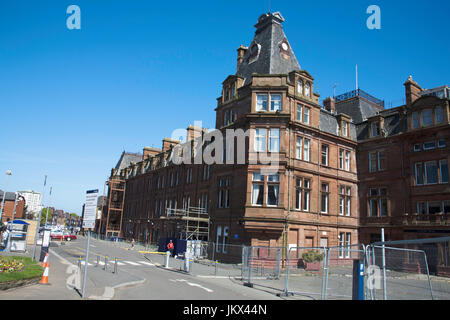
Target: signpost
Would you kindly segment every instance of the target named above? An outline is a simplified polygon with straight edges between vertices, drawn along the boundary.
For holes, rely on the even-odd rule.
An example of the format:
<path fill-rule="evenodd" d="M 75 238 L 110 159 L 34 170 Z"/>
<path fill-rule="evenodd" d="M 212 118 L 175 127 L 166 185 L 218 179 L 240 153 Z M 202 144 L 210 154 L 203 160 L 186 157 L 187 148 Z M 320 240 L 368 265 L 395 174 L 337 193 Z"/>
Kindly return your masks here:
<path fill-rule="evenodd" d="M 88 229 L 88 235 L 85 262 L 84 269 L 85 267 L 84 274 L 82 293 L 82 298 L 86 297 L 85 296 L 85 292 L 87 275 L 88 261 L 89 256 L 90 236 L 90 229 L 94 228 L 96 219 L 97 209 L 97 205 L 98 189 L 96 190 L 91 190 L 86 192 L 86 198 L 84 211 L 83 222 L 83 228 Z"/>

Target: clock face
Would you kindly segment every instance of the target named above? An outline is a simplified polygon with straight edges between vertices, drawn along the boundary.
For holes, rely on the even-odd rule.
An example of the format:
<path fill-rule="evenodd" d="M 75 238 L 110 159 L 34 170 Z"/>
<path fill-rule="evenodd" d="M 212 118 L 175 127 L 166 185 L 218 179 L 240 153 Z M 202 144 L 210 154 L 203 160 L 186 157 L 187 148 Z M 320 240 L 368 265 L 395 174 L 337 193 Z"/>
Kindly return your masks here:
<path fill-rule="evenodd" d="M 287 43 L 285 42 L 283 42 L 281 46 L 284 51 L 288 51 L 288 47 L 289 48 Z"/>

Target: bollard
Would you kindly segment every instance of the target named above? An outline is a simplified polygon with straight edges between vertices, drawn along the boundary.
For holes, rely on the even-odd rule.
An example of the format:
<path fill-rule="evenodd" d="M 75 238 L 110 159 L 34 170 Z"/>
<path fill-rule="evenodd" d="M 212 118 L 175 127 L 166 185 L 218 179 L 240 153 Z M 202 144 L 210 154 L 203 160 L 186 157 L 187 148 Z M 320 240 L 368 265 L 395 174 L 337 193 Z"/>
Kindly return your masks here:
<path fill-rule="evenodd" d="M 190 265 L 190 257 L 188 253 L 186 251 L 185 255 L 184 264 L 184 270 L 185 272 L 189 272 L 190 268 L 189 269 Z"/>
<path fill-rule="evenodd" d="M 105 256 L 105 264 L 103 270 L 105 270 L 106 272 L 107 268 L 108 260 L 108 256 Z"/>
<path fill-rule="evenodd" d="M 98 253 L 97 258 L 96 268 L 99 264 L 100 260 L 100 256 Z"/>
<path fill-rule="evenodd" d="M 115 258 L 114 269 L 113 273 L 116 274 L 117 274 L 117 266 L 118 260 L 119 259 Z"/>
<path fill-rule="evenodd" d="M 81 263 L 82 259 L 80 256 L 78 259 L 78 268 L 82 269 L 81 268 Z"/>
<path fill-rule="evenodd" d="M 169 263 L 170 251 L 166 251 L 166 257 L 165 264 L 165 268 L 169 268 Z"/>
<path fill-rule="evenodd" d="M 215 264 L 215 274 L 217 277 L 217 272 L 218 262 L 216 259 Z"/>

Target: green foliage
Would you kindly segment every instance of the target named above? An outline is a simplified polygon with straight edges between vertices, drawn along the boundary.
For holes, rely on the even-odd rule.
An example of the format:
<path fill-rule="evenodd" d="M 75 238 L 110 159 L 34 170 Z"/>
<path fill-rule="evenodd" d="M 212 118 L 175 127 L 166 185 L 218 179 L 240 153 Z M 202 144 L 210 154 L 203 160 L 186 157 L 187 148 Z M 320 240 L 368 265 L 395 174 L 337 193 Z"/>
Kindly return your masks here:
<path fill-rule="evenodd" d="M 41 216 L 40 225 L 42 226 L 44 225 L 46 220 L 46 215 L 47 217 L 47 223 L 51 222 L 52 216 L 52 209 L 48 208 L 45 208 L 41 210 Z"/>
<path fill-rule="evenodd" d="M 0 283 L 3 282 L 19 280 L 26 280 L 41 277 L 43 272 L 43 268 L 34 261 L 34 263 L 30 257 L 10 257 L 4 256 L 0 258 L 0 264 L 2 268 L 6 268 L 6 272 L 0 272 Z"/>
<path fill-rule="evenodd" d="M 306 262 L 321 262 L 324 258 L 324 254 L 314 250 L 310 250 L 305 252 L 302 254 L 302 259 Z"/>

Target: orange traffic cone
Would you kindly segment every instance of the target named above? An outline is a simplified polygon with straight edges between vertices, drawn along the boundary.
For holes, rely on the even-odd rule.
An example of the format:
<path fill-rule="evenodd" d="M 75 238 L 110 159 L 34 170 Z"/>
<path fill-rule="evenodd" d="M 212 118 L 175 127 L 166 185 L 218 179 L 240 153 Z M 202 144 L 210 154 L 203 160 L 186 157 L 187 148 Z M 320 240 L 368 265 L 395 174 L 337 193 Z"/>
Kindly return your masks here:
<path fill-rule="evenodd" d="M 48 262 L 48 253 L 46 253 L 44 260 L 41 265 L 44 269 L 48 264 L 47 260 Z"/>
<path fill-rule="evenodd" d="M 40 284 L 49 284 L 48 281 L 49 269 L 49 265 L 50 267 L 49 263 L 46 263 L 46 264 L 42 278 L 40 282 Z"/>

